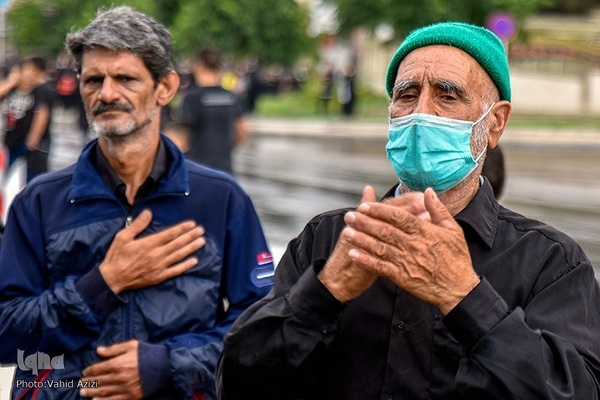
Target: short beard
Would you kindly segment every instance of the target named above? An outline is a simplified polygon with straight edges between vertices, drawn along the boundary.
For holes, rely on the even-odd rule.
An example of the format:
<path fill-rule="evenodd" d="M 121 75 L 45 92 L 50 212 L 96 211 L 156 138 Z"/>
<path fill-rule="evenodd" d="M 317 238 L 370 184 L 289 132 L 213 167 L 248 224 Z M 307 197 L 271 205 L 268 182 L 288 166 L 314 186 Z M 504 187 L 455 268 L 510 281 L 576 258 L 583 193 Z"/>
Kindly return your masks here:
<path fill-rule="evenodd" d="M 481 168 L 484 163 L 487 151 L 489 130 L 489 122 L 486 118 L 478 124 L 474 126 L 471 136 L 470 145 L 472 155 L 474 159 L 480 158 L 476 161 Z"/>
<path fill-rule="evenodd" d="M 107 140 L 114 141 L 124 141 L 136 136 L 144 128 L 151 124 L 155 117 L 155 110 L 148 117 L 148 118 L 140 123 L 135 123 L 137 121 L 131 120 L 124 124 L 114 127 L 103 127 L 96 121 L 91 121 L 90 128 L 91 134 L 98 137 L 103 137 Z"/>

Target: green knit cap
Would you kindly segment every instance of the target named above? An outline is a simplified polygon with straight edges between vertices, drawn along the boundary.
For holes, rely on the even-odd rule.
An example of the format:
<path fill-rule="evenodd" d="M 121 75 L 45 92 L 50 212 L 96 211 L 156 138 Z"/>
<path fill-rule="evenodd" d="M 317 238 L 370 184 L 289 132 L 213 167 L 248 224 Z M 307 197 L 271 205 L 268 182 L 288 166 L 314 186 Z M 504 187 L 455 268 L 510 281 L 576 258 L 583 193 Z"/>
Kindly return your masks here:
<path fill-rule="evenodd" d="M 484 28 L 470 24 L 454 22 L 443 22 L 417 29 L 410 33 L 402 43 L 392 58 L 388 67 L 386 78 L 386 90 L 391 98 L 399 66 L 402 60 L 412 51 L 419 48 L 432 45 L 446 45 L 456 47 L 464 51 L 476 60 L 489 75 L 499 91 L 501 100 L 511 101 L 511 92 L 508 63 L 503 43 L 495 34 Z"/>

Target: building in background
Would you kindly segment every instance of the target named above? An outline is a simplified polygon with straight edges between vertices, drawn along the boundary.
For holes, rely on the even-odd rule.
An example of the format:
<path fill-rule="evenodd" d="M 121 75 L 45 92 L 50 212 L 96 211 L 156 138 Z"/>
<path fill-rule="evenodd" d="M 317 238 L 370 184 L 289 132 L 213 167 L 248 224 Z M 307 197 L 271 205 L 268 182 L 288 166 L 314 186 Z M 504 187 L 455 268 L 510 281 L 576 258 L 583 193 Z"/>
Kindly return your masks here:
<path fill-rule="evenodd" d="M 553 115 L 578 117 L 585 116 L 600 116 L 600 8 L 582 16 L 561 15 L 538 15 L 530 17 L 519 29 L 521 33 L 518 40 L 507 42 L 513 90 L 513 104 L 520 114 Z M 366 29 L 357 29 L 348 39 L 342 39 L 327 30 L 322 45 L 321 58 L 328 61 L 334 60 L 340 66 L 352 59 L 356 63 L 357 77 L 361 84 L 376 92 L 384 93 L 384 85 L 387 62 L 400 44 L 388 41 L 393 35 L 391 28 L 382 24 L 373 33 Z M 318 3 L 322 0 L 313 0 Z"/>

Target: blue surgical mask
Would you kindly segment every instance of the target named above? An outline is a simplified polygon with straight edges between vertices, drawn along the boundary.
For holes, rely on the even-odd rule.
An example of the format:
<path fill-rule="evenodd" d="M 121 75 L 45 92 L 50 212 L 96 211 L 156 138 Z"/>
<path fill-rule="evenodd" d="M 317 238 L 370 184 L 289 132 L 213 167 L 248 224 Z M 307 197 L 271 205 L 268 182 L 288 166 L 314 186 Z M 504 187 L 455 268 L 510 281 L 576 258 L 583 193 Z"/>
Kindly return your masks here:
<path fill-rule="evenodd" d="M 475 122 L 445 118 L 429 114 L 417 113 L 389 120 L 389 141 L 386 147 L 387 155 L 398 178 L 409 188 L 416 191 L 424 191 L 427 187 L 431 187 L 438 193 L 442 193 L 457 185 L 476 169 L 477 163 L 485 151 L 485 147 L 475 159 L 471 153 L 470 146 L 470 139 L 473 127 L 487 116 L 493 105 Z"/>

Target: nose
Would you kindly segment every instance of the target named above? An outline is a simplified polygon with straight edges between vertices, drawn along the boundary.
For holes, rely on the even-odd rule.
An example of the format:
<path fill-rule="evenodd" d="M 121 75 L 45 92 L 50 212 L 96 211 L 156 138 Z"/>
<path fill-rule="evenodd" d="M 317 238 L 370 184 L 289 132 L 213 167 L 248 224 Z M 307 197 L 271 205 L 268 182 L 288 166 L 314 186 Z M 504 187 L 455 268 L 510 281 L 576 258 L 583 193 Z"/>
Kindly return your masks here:
<path fill-rule="evenodd" d="M 115 81 L 109 77 L 105 77 L 102 82 L 98 95 L 98 99 L 103 102 L 109 104 L 107 103 L 112 103 L 118 100 L 119 94 L 117 85 Z"/>
<path fill-rule="evenodd" d="M 435 114 L 435 105 L 432 91 L 428 88 L 423 88 L 419 94 L 419 95 L 415 102 L 415 105 L 412 112 L 413 113 Z"/>

